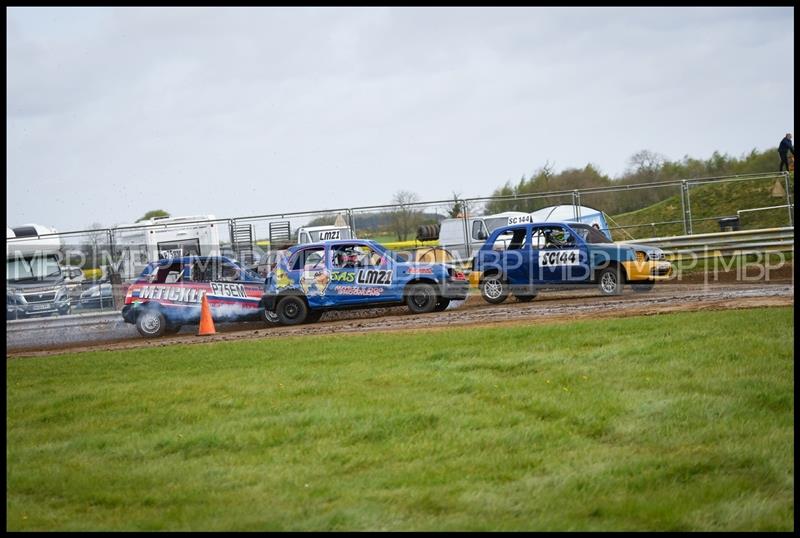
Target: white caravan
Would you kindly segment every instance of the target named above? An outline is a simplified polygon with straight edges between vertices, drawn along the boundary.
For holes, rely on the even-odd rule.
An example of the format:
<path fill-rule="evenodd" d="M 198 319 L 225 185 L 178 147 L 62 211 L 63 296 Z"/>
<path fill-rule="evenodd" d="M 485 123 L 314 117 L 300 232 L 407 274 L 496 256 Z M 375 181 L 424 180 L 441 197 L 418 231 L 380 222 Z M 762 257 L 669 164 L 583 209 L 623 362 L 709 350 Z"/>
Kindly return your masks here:
<path fill-rule="evenodd" d="M 215 222 L 214 215 L 179 217 L 158 217 L 132 224 L 119 225 L 113 229 L 114 257 L 117 261 L 118 271 L 122 280 L 129 280 L 137 277 L 149 262 L 161 259 L 191 255 L 214 256 L 221 256 L 219 227 L 220 221 Z"/>

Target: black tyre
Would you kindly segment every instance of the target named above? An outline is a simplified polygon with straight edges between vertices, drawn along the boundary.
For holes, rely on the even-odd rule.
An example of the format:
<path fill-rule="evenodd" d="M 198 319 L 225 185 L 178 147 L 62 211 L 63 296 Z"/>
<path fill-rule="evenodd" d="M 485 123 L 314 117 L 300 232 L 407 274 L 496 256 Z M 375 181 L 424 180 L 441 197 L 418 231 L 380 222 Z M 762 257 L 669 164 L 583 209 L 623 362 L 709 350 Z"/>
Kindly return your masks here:
<path fill-rule="evenodd" d="M 166 335 L 167 334 L 177 334 L 183 326 L 179 325 L 169 325 L 165 330 Z"/>
<path fill-rule="evenodd" d="M 306 323 L 314 323 L 318 322 L 321 318 L 323 314 L 323 311 L 316 310 L 312 310 L 308 312 L 306 319 Z"/>
<path fill-rule="evenodd" d="M 435 306 L 434 311 L 439 312 L 446 310 L 450 303 L 450 299 L 446 298 L 440 298 L 438 302 L 437 302 Z"/>
<path fill-rule="evenodd" d="M 416 314 L 433 312 L 439 300 L 437 296 L 436 290 L 432 285 L 425 283 L 416 283 L 407 288 L 406 302 L 411 312 Z"/>
<path fill-rule="evenodd" d="M 295 295 L 290 295 L 282 298 L 278 303 L 276 312 L 280 323 L 284 325 L 294 325 L 304 323 L 308 314 L 308 308 L 303 298 Z"/>
<path fill-rule="evenodd" d="M 267 310 L 266 308 L 262 308 L 260 312 L 260 319 L 265 323 L 270 326 L 272 325 L 276 325 L 280 323 L 278 316 L 275 312 Z"/>
<path fill-rule="evenodd" d="M 509 294 L 509 290 L 508 285 L 500 275 L 493 274 L 483 278 L 480 283 L 480 287 L 481 295 L 485 301 L 491 304 L 499 304 L 505 301 Z"/>
<path fill-rule="evenodd" d="M 643 282 L 639 282 L 631 283 L 631 288 L 636 292 L 642 293 L 651 291 L 655 285 L 655 281 L 645 281 Z"/>
<path fill-rule="evenodd" d="M 167 324 L 163 313 L 157 309 L 153 308 L 146 308 L 137 316 L 136 323 L 137 330 L 143 337 L 150 338 L 161 337 L 167 329 Z"/>
<path fill-rule="evenodd" d="M 515 293 L 515 298 L 520 302 L 529 302 L 536 298 L 537 294 L 516 295 Z"/>
<path fill-rule="evenodd" d="M 615 267 L 607 267 L 598 273 L 597 278 L 598 288 L 603 295 L 621 295 L 624 282 L 624 278 L 619 268 Z"/>

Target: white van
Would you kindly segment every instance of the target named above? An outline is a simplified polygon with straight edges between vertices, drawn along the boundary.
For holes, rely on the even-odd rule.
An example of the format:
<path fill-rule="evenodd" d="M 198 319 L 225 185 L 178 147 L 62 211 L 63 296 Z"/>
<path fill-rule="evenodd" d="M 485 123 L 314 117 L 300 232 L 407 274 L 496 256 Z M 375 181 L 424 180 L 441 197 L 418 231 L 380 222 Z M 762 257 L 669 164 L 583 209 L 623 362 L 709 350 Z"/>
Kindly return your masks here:
<path fill-rule="evenodd" d="M 484 243 L 490 233 L 499 227 L 531 221 L 529 213 L 510 211 L 498 214 L 463 218 L 450 218 L 442 221 L 439 236 L 439 245 L 452 253 L 454 257 L 464 260 L 470 259 Z"/>
<path fill-rule="evenodd" d="M 12 228 L 7 226 L 7 321 L 37 316 L 63 315 L 70 313 L 70 298 L 60 264 L 63 257 L 61 237 L 55 229 L 37 224 L 28 224 Z"/>

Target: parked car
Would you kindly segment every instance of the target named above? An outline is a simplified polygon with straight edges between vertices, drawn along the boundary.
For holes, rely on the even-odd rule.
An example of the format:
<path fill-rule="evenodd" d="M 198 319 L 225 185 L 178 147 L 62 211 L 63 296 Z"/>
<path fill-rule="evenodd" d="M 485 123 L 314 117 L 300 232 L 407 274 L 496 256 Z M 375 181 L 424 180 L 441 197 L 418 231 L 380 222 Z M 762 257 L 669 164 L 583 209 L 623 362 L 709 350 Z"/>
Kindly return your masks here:
<path fill-rule="evenodd" d="M 112 287 L 111 283 L 101 283 L 91 287 L 81 293 L 79 299 L 79 305 L 81 309 L 104 308 L 113 308 L 114 306 Z"/>
<path fill-rule="evenodd" d="M 579 223 L 551 222 L 533 224 L 529 223 L 500 227 L 492 233 L 473 259 L 473 271 L 478 274 L 482 297 L 489 303 L 497 304 L 503 302 L 511 292 L 521 301 L 533 300 L 540 289 L 569 286 L 596 285 L 604 295 L 620 294 L 626 282 L 636 291 L 649 291 L 656 281 L 670 278 L 672 268 L 661 249 L 649 246 L 611 243 L 607 236 L 594 227 Z"/>
<path fill-rule="evenodd" d="M 199 323 L 203 295 L 207 297 L 213 321 L 238 321 L 263 319 L 270 322 L 275 319 L 265 314 L 261 302 L 264 286 L 264 278 L 235 261 L 225 256 L 188 256 L 150 262 L 135 281 L 127 289 L 122 315 L 125 321 L 136 325 L 138 332 L 145 337 L 154 337 L 176 332 L 185 324 Z"/>
<path fill-rule="evenodd" d="M 444 263 L 416 263 L 403 261 L 394 253 L 376 242 L 367 240 L 340 240 L 314 243 L 294 246 L 278 259 L 275 269 L 266 280 L 263 301 L 266 311 L 274 313 L 282 324 L 289 325 L 318 321 L 325 311 L 369 307 L 407 305 L 413 314 L 445 310 L 452 300 L 462 300 L 466 298 L 469 286 L 464 274 L 452 266 Z"/>

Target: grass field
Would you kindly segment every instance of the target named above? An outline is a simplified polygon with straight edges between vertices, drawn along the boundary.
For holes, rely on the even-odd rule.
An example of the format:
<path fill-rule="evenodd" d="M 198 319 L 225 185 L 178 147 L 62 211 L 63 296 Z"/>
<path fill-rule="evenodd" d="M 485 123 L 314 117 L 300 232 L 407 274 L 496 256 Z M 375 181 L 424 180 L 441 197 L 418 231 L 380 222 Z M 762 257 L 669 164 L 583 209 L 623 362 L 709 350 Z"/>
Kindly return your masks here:
<path fill-rule="evenodd" d="M 702 312 L 545 325 L 386 334 L 319 336 L 7 360 L 7 530 L 520 530 L 792 530 L 794 517 L 793 314 L 789 307 L 717 312 Z"/>

